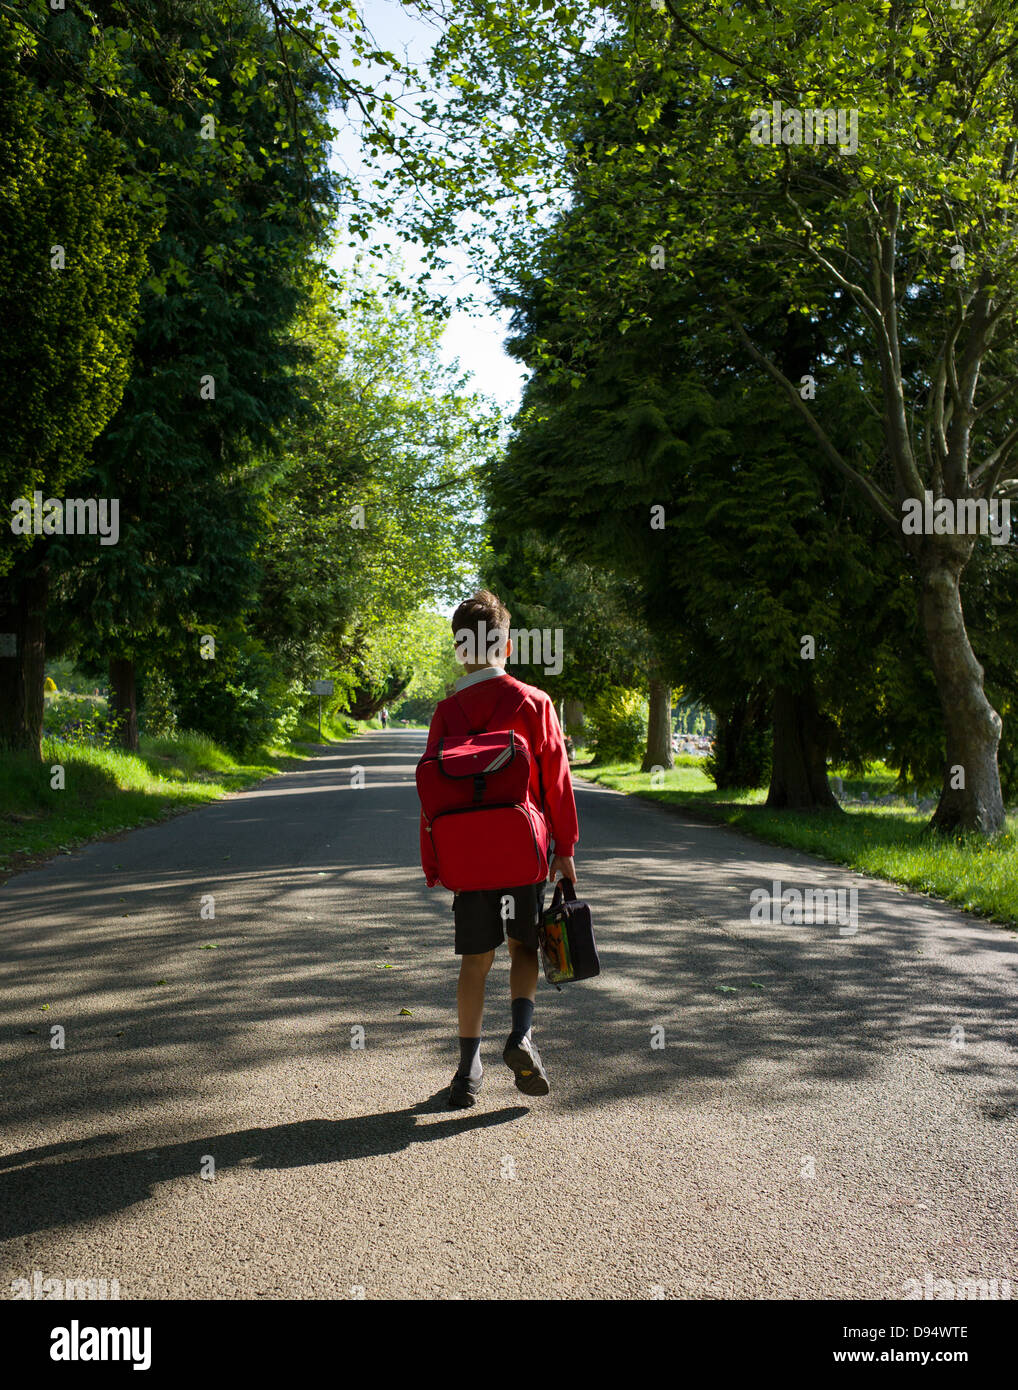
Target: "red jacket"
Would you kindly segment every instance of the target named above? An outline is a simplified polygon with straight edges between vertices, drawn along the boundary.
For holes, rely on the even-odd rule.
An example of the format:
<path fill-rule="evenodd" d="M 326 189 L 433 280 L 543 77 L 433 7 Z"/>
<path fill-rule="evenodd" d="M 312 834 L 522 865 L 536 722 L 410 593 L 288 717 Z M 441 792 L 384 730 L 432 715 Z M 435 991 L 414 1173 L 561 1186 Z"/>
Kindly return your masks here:
<path fill-rule="evenodd" d="M 475 727 L 485 726 L 508 683 L 527 699 L 509 721 L 499 720 L 498 729 L 513 729 L 525 738 L 533 756 L 530 791 L 534 803 L 542 810 L 554 841 L 554 854 L 572 857 L 578 837 L 578 824 L 570 772 L 561 729 L 550 697 L 540 689 L 526 685 L 506 673 L 475 683 L 458 692 L 456 699 Z M 422 813 L 420 824 L 420 842 L 422 866 L 429 887 L 438 884 L 438 864 Z M 437 705 L 429 730 L 426 753 L 435 753 L 442 738 L 449 732 L 444 714 L 449 702 L 448 698 Z"/>

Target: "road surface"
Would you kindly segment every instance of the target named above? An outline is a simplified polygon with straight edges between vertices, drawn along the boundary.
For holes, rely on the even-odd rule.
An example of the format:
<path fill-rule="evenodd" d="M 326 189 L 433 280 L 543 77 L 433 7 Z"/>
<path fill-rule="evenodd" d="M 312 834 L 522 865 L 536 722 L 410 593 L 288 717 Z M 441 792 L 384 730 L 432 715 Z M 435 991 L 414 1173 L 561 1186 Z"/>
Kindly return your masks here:
<path fill-rule="evenodd" d="M 5 1298 L 16 1279 L 117 1279 L 122 1299 L 903 1298 L 934 1281 L 1014 1281 L 1018 1184 L 1015 936 L 941 904 L 609 791 L 578 783 L 580 891 L 592 905 L 604 974 L 558 992 L 541 982 L 534 1031 L 553 1085 L 545 1100 L 518 1094 L 500 1054 L 509 1026 L 507 953 L 500 949 L 489 982 L 482 1093 L 474 1110 L 448 1111 L 443 1100 L 457 1060 L 450 895 L 426 888 L 418 865 L 414 767 L 424 735 L 391 729 L 327 749 L 313 763 L 193 812 L 56 859 L 0 887 L 0 1264 Z M 785 886 L 858 888 L 858 929 L 751 921 L 751 891 Z"/>

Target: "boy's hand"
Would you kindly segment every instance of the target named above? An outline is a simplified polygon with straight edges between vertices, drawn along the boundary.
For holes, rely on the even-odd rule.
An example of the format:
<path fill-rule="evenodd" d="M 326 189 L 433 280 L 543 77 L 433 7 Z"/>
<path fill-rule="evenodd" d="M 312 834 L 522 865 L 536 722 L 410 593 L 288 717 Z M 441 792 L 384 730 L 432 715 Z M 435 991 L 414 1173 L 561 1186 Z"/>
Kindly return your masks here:
<path fill-rule="evenodd" d="M 571 881 L 575 886 L 576 880 L 576 873 L 573 856 L 555 856 L 551 862 L 548 876 L 553 885 L 556 880 L 556 875 L 560 874 Z"/>

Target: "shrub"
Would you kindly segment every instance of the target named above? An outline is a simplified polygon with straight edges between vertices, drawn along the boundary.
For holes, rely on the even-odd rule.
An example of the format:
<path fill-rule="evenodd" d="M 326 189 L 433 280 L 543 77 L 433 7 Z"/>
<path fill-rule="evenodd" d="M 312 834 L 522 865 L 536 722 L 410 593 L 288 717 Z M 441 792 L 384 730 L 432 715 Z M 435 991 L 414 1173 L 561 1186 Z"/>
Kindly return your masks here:
<path fill-rule="evenodd" d="M 756 727 L 735 729 L 726 721 L 719 721 L 712 751 L 703 762 L 703 769 L 719 789 L 755 789 L 769 784 L 771 771 L 772 737 L 769 729 Z"/>
<path fill-rule="evenodd" d="M 116 735 L 119 721 L 108 715 L 106 701 L 101 697 L 58 694 L 46 702 L 44 714 L 44 734 L 66 744 L 75 744 L 109 748 L 117 742 Z"/>
<path fill-rule="evenodd" d="M 165 674 L 157 669 L 151 669 L 143 673 L 141 680 L 141 697 L 139 705 L 139 730 L 153 738 L 164 738 L 173 734 L 178 727 L 173 686 Z"/>
<path fill-rule="evenodd" d="M 639 758 L 645 746 L 647 731 L 647 702 L 638 692 L 614 686 L 601 693 L 585 706 L 585 720 L 587 735 L 595 743 L 595 757 L 598 762 L 626 762 Z"/>
<path fill-rule="evenodd" d="M 191 659 L 167 670 L 175 693 L 176 718 L 182 727 L 204 733 L 237 756 L 245 756 L 264 746 L 288 738 L 296 727 L 305 695 L 302 687 L 279 674 L 267 649 L 259 640 L 245 633 L 218 638 L 214 660 Z"/>

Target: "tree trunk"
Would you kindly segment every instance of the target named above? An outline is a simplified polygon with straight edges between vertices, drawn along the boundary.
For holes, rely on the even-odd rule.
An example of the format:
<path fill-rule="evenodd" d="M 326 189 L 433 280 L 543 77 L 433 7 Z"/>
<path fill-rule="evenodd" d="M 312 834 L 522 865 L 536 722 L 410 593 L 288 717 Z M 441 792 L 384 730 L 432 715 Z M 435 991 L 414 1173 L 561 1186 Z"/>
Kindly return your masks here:
<path fill-rule="evenodd" d="M 118 718 L 122 720 L 117 736 L 117 744 L 130 751 L 137 751 L 139 747 L 138 721 L 137 716 L 135 670 L 133 658 L 112 657 L 109 662 L 109 713 L 111 717 Z"/>
<path fill-rule="evenodd" d="M 775 689 L 772 702 L 772 760 L 771 777 L 766 804 L 768 808 L 806 811 L 841 810 L 829 784 L 826 769 L 826 753 L 830 724 L 817 708 L 814 689 L 811 680 L 802 691 L 781 685 Z M 785 318 L 783 341 L 778 355 L 782 369 L 793 382 L 813 370 L 817 350 L 816 329 L 805 315 L 788 313 Z"/>
<path fill-rule="evenodd" d="M 826 748 L 829 722 L 818 710 L 812 685 L 802 692 L 780 685 L 774 692 L 772 717 L 773 731 L 773 754 L 771 780 L 766 804 L 767 808 L 809 811 L 840 810 L 829 784 L 826 771 Z"/>
<path fill-rule="evenodd" d="M 921 616 L 942 706 L 946 737 L 946 762 L 942 792 L 929 827 L 941 833 L 977 832 L 985 836 L 996 835 L 1006 827 L 997 756 L 1002 720 L 983 692 L 983 671 L 971 647 L 966 630 L 960 594 L 960 580 L 966 557 L 950 542 L 955 538 L 944 536 L 937 545 L 929 545 L 921 560 Z"/>
<path fill-rule="evenodd" d="M 564 730 L 567 734 L 575 734 L 581 731 L 584 717 L 584 706 L 581 700 L 571 697 L 566 697 L 563 702 Z"/>
<path fill-rule="evenodd" d="M 29 750 L 41 760 L 44 705 L 46 613 L 49 589 L 49 562 L 39 562 L 38 557 L 24 554 L 0 582 L 0 750 Z"/>
<path fill-rule="evenodd" d="M 652 678 L 649 683 L 649 709 L 647 745 L 641 768 L 645 772 L 658 768 L 668 770 L 674 767 L 671 727 L 671 687 L 667 682 Z"/>

